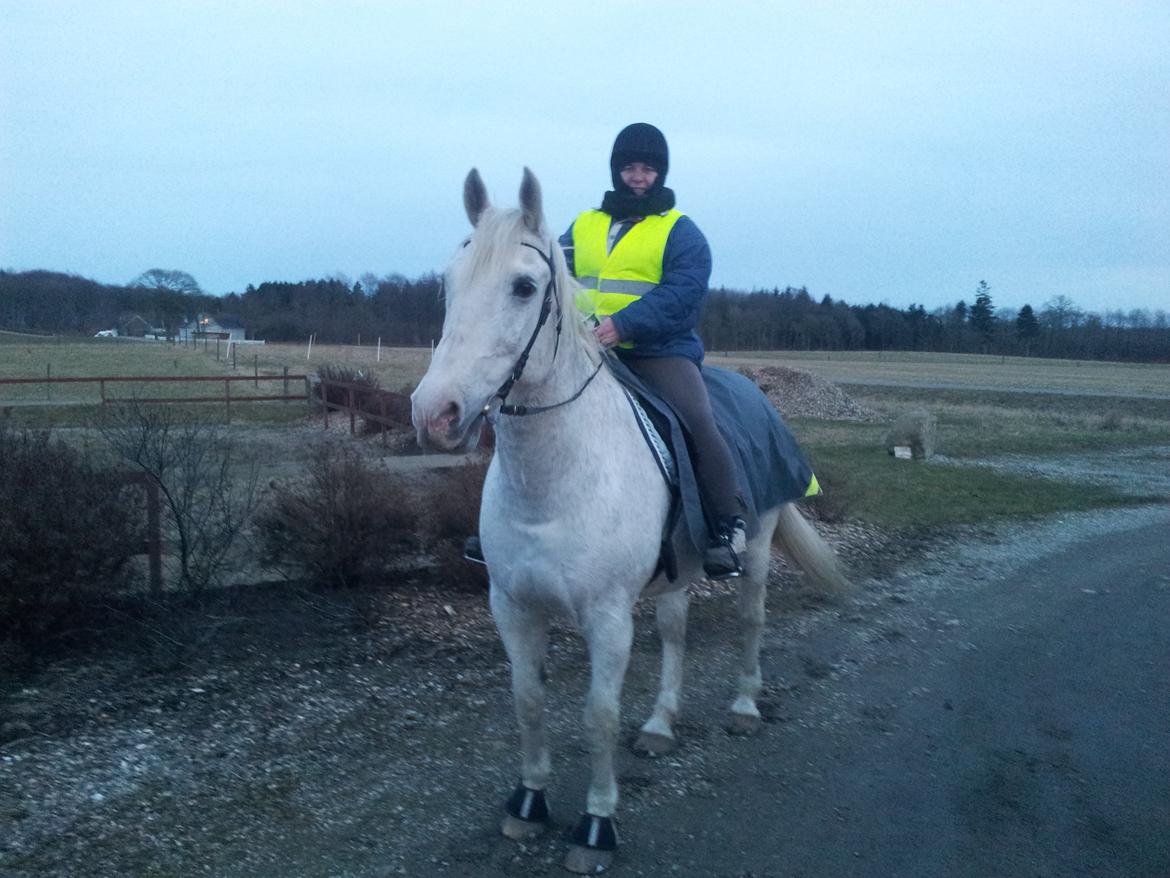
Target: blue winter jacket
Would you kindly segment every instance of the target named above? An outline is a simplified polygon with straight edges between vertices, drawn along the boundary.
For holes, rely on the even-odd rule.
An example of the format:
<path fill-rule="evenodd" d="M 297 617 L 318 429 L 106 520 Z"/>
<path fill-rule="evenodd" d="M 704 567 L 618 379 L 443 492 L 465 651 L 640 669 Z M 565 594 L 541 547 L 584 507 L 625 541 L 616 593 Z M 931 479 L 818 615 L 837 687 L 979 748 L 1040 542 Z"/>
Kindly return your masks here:
<path fill-rule="evenodd" d="M 622 340 L 635 343 L 635 349 L 614 349 L 622 358 L 685 356 L 701 366 L 705 350 L 696 331 L 706 294 L 712 265 L 710 250 L 704 235 L 690 218 L 684 215 L 671 228 L 664 252 L 662 277 L 658 286 L 611 317 Z M 566 256 L 570 272 L 574 273 L 572 225 L 558 240 Z"/>

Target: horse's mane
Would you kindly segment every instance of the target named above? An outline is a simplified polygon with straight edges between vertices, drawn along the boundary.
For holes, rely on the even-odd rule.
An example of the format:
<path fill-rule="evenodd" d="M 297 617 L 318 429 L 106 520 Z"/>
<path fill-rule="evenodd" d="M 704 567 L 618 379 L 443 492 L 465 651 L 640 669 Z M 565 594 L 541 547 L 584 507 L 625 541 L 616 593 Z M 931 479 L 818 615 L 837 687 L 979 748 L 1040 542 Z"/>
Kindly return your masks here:
<path fill-rule="evenodd" d="M 545 228 L 539 236 L 526 229 L 521 209 L 488 208 L 481 215 L 474 231 L 466 244 L 470 251 L 460 273 L 466 276 L 501 274 L 510 268 L 517 248 L 525 241 L 535 244 L 538 236 L 545 256 L 551 255 L 564 323 L 593 349 L 596 345 L 592 332 L 581 318 L 575 307 L 575 298 L 579 285 L 568 269 L 564 254 L 556 240 Z"/>

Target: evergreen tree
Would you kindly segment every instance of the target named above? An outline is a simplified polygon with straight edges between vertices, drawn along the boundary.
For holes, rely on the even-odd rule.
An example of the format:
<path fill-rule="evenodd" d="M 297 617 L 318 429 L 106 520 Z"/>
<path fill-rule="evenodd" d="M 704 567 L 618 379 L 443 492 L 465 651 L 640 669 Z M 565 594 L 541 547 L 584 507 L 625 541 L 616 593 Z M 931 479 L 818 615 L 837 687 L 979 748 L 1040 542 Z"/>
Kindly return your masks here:
<path fill-rule="evenodd" d="M 1023 343 L 1025 348 L 1025 356 L 1029 356 L 1032 341 L 1040 335 L 1040 326 L 1039 321 L 1030 305 L 1026 303 L 1019 311 L 1015 321 L 1017 339 Z"/>
<path fill-rule="evenodd" d="M 981 340 L 981 351 L 986 352 L 990 346 L 995 330 L 996 319 L 989 285 L 982 279 L 977 288 L 975 302 L 971 307 L 968 317 L 971 326 Z"/>

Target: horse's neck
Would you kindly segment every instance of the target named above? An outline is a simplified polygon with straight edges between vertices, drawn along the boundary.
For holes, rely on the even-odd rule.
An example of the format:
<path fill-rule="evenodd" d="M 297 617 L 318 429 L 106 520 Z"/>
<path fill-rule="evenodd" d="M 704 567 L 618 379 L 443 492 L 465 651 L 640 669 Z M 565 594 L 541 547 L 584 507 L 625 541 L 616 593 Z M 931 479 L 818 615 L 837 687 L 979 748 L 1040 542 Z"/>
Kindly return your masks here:
<path fill-rule="evenodd" d="M 512 492 L 542 505 L 555 501 L 554 494 L 579 497 L 581 493 L 591 493 L 601 471 L 621 476 L 628 456 L 637 453 L 638 429 L 620 386 L 609 370 L 603 366 L 578 399 L 553 410 L 523 417 L 503 416 L 498 423 L 496 453 L 503 477 Z M 549 378 L 523 397 L 524 404 L 553 404 L 568 399 L 588 381 L 595 367 L 581 345 L 572 344 L 560 352 L 565 361 L 557 364 Z"/>

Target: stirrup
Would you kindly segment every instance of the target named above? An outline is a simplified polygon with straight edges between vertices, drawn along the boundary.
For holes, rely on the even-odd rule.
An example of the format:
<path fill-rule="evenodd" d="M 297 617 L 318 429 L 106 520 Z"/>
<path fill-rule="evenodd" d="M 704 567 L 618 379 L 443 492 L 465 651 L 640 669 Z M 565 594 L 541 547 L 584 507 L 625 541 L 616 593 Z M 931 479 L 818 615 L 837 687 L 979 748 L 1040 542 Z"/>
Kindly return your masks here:
<path fill-rule="evenodd" d="M 718 537 L 704 553 L 703 565 L 706 576 L 713 581 L 723 580 L 743 576 L 744 568 L 740 555 L 746 550 L 746 522 L 738 516 L 723 523 L 720 528 Z"/>
<path fill-rule="evenodd" d="M 480 540 L 476 534 L 468 537 L 464 544 L 463 557 L 468 561 L 482 566 L 486 566 L 486 561 L 482 551 Z"/>
<path fill-rule="evenodd" d="M 704 555 L 703 566 L 706 577 L 714 582 L 743 576 L 744 568 L 738 556 L 728 543 L 721 543 L 708 548 Z"/>

